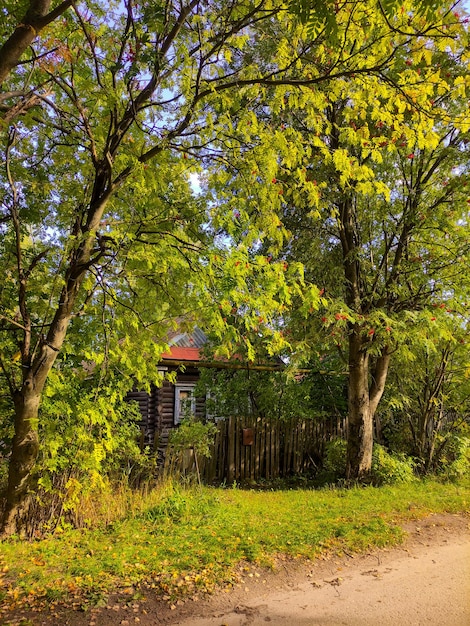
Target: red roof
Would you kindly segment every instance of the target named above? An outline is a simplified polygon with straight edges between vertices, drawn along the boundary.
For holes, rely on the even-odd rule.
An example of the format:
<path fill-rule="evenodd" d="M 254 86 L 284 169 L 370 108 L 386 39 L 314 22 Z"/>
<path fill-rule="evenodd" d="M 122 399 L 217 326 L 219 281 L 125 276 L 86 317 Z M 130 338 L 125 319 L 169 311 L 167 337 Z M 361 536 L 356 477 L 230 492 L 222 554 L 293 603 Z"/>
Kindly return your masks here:
<path fill-rule="evenodd" d="M 174 345 L 170 347 L 170 351 L 162 354 L 162 359 L 172 359 L 176 360 L 189 361 L 199 361 L 201 360 L 199 348 L 189 347 L 182 347 Z"/>

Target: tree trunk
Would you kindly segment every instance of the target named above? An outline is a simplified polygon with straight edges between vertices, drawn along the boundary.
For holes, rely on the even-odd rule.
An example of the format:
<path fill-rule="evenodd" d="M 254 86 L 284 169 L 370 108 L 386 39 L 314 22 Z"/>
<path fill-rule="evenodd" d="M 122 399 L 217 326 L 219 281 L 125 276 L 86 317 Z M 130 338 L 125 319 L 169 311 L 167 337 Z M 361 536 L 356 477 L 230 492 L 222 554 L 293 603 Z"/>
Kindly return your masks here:
<path fill-rule="evenodd" d="M 349 345 L 349 381 L 348 420 L 347 478 L 356 479 L 366 478 L 371 470 L 373 445 L 374 441 L 374 419 L 377 408 L 384 391 L 390 362 L 390 355 L 386 346 L 377 360 L 370 376 L 369 370 L 370 360 L 367 351 L 367 343 L 362 337 L 362 329 L 356 325 L 350 330 Z"/>
<path fill-rule="evenodd" d="M 22 514 L 28 502 L 28 495 L 29 479 L 39 452 L 39 440 L 37 426 L 40 395 L 28 379 L 22 390 L 17 392 L 14 399 L 15 405 L 15 432 L 9 466 L 8 487 L 7 486 L 4 514 L 2 522 L 1 533 L 7 536 L 18 532 Z"/>
<path fill-rule="evenodd" d="M 372 373 L 372 380 L 370 386 L 369 392 L 370 410 L 375 428 L 375 439 L 378 443 L 382 443 L 382 426 L 379 416 L 376 414 L 378 405 L 384 393 L 386 380 L 388 375 L 388 371 L 390 362 L 390 355 L 387 346 L 383 350 L 381 355 L 377 358 L 374 369 Z"/>
<path fill-rule="evenodd" d="M 15 433 L 9 465 L 9 475 L 6 502 L 0 527 L 0 535 L 6 536 L 16 532 L 18 525 L 21 521 L 21 512 L 26 504 L 30 476 L 39 452 L 39 444 L 37 427 L 39 406 L 46 381 L 64 342 L 76 300 L 86 273 L 92 263 L 93 247 L 97 230 L 108 200 L 116 187 L 108 186 L 105 165 L 97 168 L 94 184 L 93 196 L 88 209 L 86 226 L 82 227 L 77 220 L 78 225 L 75 234 L 80 236 L 76 249 L 71 251 L 69 263 L 65 271 L 64 282 L 55 313 L 46 336 L 40 340 L 40 346 L 32 360 L 29 353 L 31 329 L 26 324 L 22 361 L 24 375 L 21 389 L 11 391 L 15 402 Z M 28 320 L 29 316 L 23 301 L 23 319 Z M 96 252 L 93 262 L 98 260 L 102 254 L 102 250 Z"/>
<path fill-rule="evenodd" d="M 0 535 L 7 536 L 17 532 L 21 523 L 22 513 L 27 505 L 31 474 L 39 452 L 38 422 L 40 402 L 46 381 L 63 344 L 71 317 L 71 312 L 84 272 L 75 279 L 72 290 L 67 285 L 63 288 L 60 304 L 48 333 L 32 363 L 28 366 L 24 364 L 24 377 L 22 387 L 12 392 L 15 408 L 15 432 L 9 464 L 8 484 L 5 503 L 0 528 Z"/>
<path fill-rule="evenodd" d="M 370 473 L 372 460 L 373 434 L 373 415 L 371 411 L 369 393 L 369 358 L 359 334 L 361 329 L 355 328 L 351 332 L 349 343 L 349 374 L 348 397 L 348 431 L 347 466 L 346 475 L 348 479 L 360 479 L 365 477 Z"/>

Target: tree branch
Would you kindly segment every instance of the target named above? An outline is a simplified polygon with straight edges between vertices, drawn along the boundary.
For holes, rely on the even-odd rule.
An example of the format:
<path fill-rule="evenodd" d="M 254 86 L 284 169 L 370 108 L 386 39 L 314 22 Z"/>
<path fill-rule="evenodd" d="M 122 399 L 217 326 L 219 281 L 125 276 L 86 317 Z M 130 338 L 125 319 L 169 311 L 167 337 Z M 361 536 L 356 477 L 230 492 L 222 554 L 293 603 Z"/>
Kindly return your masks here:
<path fill-rule="evenodd" d="M 51 4 L 51 0 L 30 0 L 27 11 L 11 35 L 0 49 L 0 86 L 11 71 L 18 63 L 23 54 L 42 30 L 50 23 L 65 12 L 72 5 L 72 0 L 65 0 L 61 3 L 52 11 L 48 13 Z"/>

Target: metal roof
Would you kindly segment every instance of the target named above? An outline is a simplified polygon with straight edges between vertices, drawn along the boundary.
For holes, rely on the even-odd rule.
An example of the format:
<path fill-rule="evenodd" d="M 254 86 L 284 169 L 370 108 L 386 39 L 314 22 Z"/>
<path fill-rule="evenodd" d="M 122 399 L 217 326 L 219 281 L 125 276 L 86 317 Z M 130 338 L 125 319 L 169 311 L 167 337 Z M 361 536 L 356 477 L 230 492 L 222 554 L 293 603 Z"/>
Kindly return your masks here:
<path fill-rule="evenodd" d="M 207 341 L 207 338 L 203 331 L 196 327 L 191 333 L 181 332 L 177 332 L 172 336 L 169 337 L 169 345 L 174 346 L 192 348 L 203 348 Z"/>

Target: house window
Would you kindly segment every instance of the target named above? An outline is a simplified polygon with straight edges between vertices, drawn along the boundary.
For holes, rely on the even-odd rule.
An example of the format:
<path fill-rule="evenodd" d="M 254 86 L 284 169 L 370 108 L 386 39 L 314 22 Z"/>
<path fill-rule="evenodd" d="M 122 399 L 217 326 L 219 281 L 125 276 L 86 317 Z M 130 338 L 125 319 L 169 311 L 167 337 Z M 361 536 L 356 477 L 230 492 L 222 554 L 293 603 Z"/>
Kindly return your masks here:
<path fill-rule="evenodd" d="M 180 423 L 185 418 L 190 417 L 195 414 L 196 408 L 195 384 L 177 384 L 175 386 L 175 399 L 174 420 L 175 424 Z"/>
<path fill-rule="evenodd" d="M 217 394 L 210 390 L 207 390 L 205 397 L 205 417 L 206 421 L 216 422 L 225 418 L 219 415 L 220 407 L 220 403 L 217 399 Z"/>

